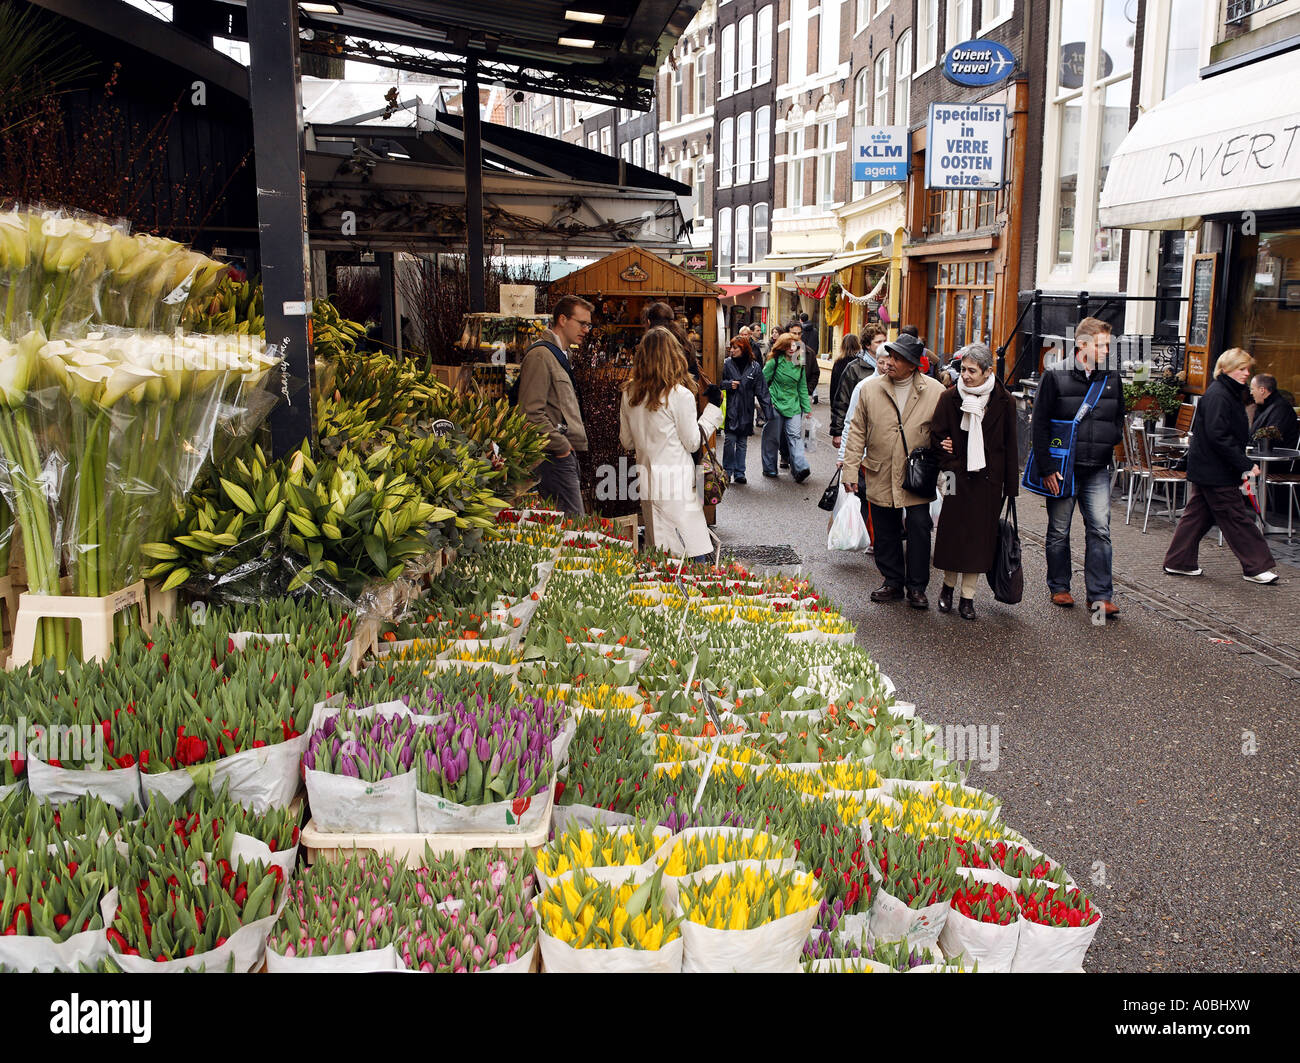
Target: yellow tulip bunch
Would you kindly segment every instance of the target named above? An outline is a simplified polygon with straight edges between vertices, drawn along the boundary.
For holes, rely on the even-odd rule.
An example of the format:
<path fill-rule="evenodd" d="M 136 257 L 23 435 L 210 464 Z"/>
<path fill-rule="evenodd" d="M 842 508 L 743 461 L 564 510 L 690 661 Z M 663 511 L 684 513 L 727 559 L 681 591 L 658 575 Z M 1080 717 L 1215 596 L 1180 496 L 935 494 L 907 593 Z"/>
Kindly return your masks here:
<path fill-rule="evenodd" d="M 577 949 L 601 949 L 624 948 L 655 951 L 680 937 L 680 918 L 665 917 L 666 899 L 661 879 L 658 875 L 639 885 L 628 883 L 619 886 L 603 883 L 580 872 L 555 884 L 543 895 L 540 906 L 543 930 L 552 937 Z"/>
<path fill-rule="evenodd" d="M 1000 807 L 1001 803 L 1000 799 L 981 791 L 960 785 L 942 784 L 935 789 L 934 796 L 938 802 L 951 807 L 986 814 L 991 813 Z"/>
<path fill-rule="evenodd" d="M 612 829 L 601 824 L 588 828 L 571 827 L 538 851 L 537 860 L 538 869 L 550 879 L 577 868 L 638 866 L 647 863 L 653 858 L 664 838 L 655 835 L 656 823 L 648 821 L 631 826 Z"/>
<path fill-rule="evenodd" d="M 386 660 L 394 662 L 404 662 L 431 661 L 439 654 L 445 651 L 450 644 L 451 639 L 415 639 L 408 645 L 395 648 L 392 652 L 386 655 Z"/>
<path fill-rule="evenodd" d="M 685 884 L 681 891 L 681 905 L 687 920 L 713 929 L 742 930 L 753 929 L 791 914 L 816 907 L 822 900 L 822 891 L 814 878 L 804 872 L 792 871 L 777 874 L 767 869 L 745 868 L 733 873 L 725 872 L 701 882 Z"/>
<path fill-rule="evenodd" d="M 660 860 L 667 875 L 678 877 L 715 865 L 744 860 L 779 860 L 797 857 L 797 851 L 791 843 L 763 832 L 748 834 L 728 831 L 716 833 L 701 832 L 677 839 L 667 855 Z"/>
<path fill-rule="evenodd" d="M 856 627 L 839 613 L 824 613 L 819 616 L 816 625 L 819 630 L 825 633 L 841 634 L 854 632 Z"/>
<path fill-rule="evenodd" d="M 969 815 L 950 816 L 942 825 L 936 825 L 936 832 L 965 838 L 973 841 L 988 842 L 1006 839 L 1010 836 L 1010 830 L 999 820 L 990 820 L 981 816 Z"/>
<path fill-rule="evenodd" d="M 817 772 L 809 771 L 792 770 L 787 768 L 776 768 L 774 777 L 786 787 L 800 794 L 818 798 L 823 797 L 827 789 L 827 784 L 823 776 Z"/>
<path fill-rule="evenodd" d="M 824 763 L 817 773 L 828 789 L 856 791 L 879 788 L 880 784 L 879 776 L 875 770 L 860 763 L 839 761 Z"/>

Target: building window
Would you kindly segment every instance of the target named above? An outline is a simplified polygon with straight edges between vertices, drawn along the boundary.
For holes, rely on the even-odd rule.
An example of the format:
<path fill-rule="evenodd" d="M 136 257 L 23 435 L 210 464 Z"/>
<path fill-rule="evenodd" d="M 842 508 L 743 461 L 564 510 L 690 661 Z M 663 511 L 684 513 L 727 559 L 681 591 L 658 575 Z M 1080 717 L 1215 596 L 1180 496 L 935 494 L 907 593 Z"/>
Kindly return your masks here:
<path fill-rule="evenodd" d="M 983 0 L 981 13 L 982 17 L 981 35 L 986 31 L 1009 19 L 1014 10 L 1014 0 Z M 1199 17 L 1200 13 L 1198 9 L 1195 17 Z"/>
<path fill-rule="evenodd" d="M 747 204 L 736 207 L 734 222 L 734 233 L 735 253 L 734 260 L 738 267 L 754 262 L 750 255 L 750 208 Z"/>
<path fill-rule="evenodd" d="M 888 96 L 890 76 L 890 51 L 882 50 L 875 60 L 874 67 L 874 107 L 873 111 L 875 124 L 881 126 L 889 124 Z"/>
<path fill-rule="evenodd" d="M 947 7 L 946 46 L 949 49 L 972 38 L 973 30 L 974 0 L 949 0 Z"/>
<path fill-rule="evenodd" d="M 818 69 L 822 73 L 833 71 L 838 65 L 840 46 L 840 12 L 843 0 L 821 0 L 819 25 Z"/>
<path fill-rule="evenodd" d="M 610 126 L 605 126 L 600 130 L 601 152 L 607 155 L 613 155 L 612 144 L 612 130 Z"/>
<path fill-rule="evenodd" d="M 773 17 L 772 5 L 764 6 L 758 13 L 756 25 L 756 53 L 757 59 L 754 85 L 762 85 L 768 83 L 772 77 Z"/>
<path fill-rule="evenodd" d="M 754 181 L 763 181 L 768 179 L 771 150 L 771 108 L 766 106 L 757 110 L 755 118 L 754 145 Z"/>
<path fill-rule="evenodd" d="M 694 220 L 702 221 L 707 215 L 705 204 L 705 199 L 707 187 L 707 174 L 705 165 L 702 161 L 694 168 Z"/>
<path fill-rule="evenodd" d="M 593 131 L 587 134 L 587 146 L 590 151 L 599 151 L 599 135 L 597 131 Z"/>
<path fill-rule="evenodd" d="M 753 206 L 753 225 L 752 262 L 758 262 L 765 258 L 768 252 L 769 242 L 768 236 L 769 220 L 769 206 L 765 202 Z"/>
<path fill-rule="evenodd" d="M 818 145 L 819 153 L 817 191 L 817 203 L 824 210 L 829 209 L 834 201 L 835 146 L 834 142 L 835 132 L 835 123 L 833 119 L 818 124 Z"/>
<path fill-rule="evenodd" d="M 707 57 L 702 52 L 695 61 L 694 80 L 695 99 L 694 114 L 703 115 L 707 109 Z"/>
<path fill-rule="evenodd" d="M 803 154 L 805 141 L 805 132 L 802 128 L 790 130 L 787 137 L 788 157 L 786 175 L 786 208 L 796 215 L 802 212 L 803 204 L 804 166 Z"/>
<path fill-rule="evenodd" d="M 854 127 L 865 127 L 871 124 L 870 114 L 871 86 L 870 76 L 871 71 L 864 69 L 857 74 L 854 84 L 854 99 L 853 122 Z M 868 182 L 852 181 L 852 196 L 855 200 L 863 197 L 867 194 Z"/>
<path fill-rule="evenodd" d="M 749 89 L 753 83 L 754 41 L 753 38 L 754 20 L 752 15 L 747 15 L 739 20 L 738 29 L 737 91 L 743 91 Z"/>
<path fill-rule="evenodd" d="M 655 133 L 651 132 L 646 134 L 644 138 L 645 149 L 645 167 L 651 171 L 658 172 L 658 161 L 656 153 L 656 137 Z"/>
<path fill-rule="evenodd" d="M 870 21 L 870 16 L 871 0 L 856 0 L 855 7 L 855 14 L 854 31 L 855 35 L 859 32 L 867 27 Z"/>
<path fill-rule="evenodd" d="M 575 105 L 573 100 L 563 100 L 563 126 L 566 131 L 572 129 L 575 124 Z"/>
<path fill-rule="evenodd" d="M 638 138 L 632 142 L 632 160 L 634 165 L 640 167 L 643 165 L 642 142 L 640 138 Z"/>
<path fill-rule="evenodd" d="M 912 34 L 909 30 L 900 35 L 896 49 L 896 75 L 894 109 L 894 124 L 906 126 L 910 121 L 910 85 L 912 70 Z"/>
<path fill-rule="evenodd" d="M 915 27 L 917 46 L 916 66 L 918 72 L 935 65 L 938 40 L 938 14 L 939 0 L 917 0 L 916 17 L 917 21 Z"/>
<path fill-rule="evenodd" d="M 620 157 L 623 162 L 627 163 L 631 163 L 631 154 L 630 143 L 625 141 L 620 146 Z"/>
<path fill-rule="evenodd" d="M 683 70 L 680 64 L 672 70 L 672 81 L 669 104 L 670 116 L 670 121 L 678 122 L 682 120 L 683 114 L 682 108 L 683 104 Z"/>
<path fill-rule="evenodd" d="M 994 275 L 991 261 L 983 259 L 975 261 L 953 262 L 930 266 L 932 343 L 938 351 L 955 351 L 973 342 L 981 342 L 989 346 L 993 344 L 993 309 Z"/>
<path fill-rule="evenodd" d="M 721 60 L 720 65 L 720 87 L 719 94 L 720 98 L 728 97 L 734 92 L 735 78 L 736 39 L 735 24 L 723 27 L 720 39 Z"/>
<path fill-rule="evenodd" d="M 737 185 L 748 184 L 751 178 L 752 142 L 752 128 L 753 114 L 746 112 L 737 116 L 736 137 L 736 164 L 737 168 L 735 181 Z M 739 223 L 737 229 L 739 235 Z"/>
<path fill-rule="evenodd" d="M 730 280 L 732 256 L 732 208 L 723 208 L 718 212 L 717 221 L 716 259 L 719 281 Z"/>
<path fill-rule="evenodd" d="M 1201 0 L 1172 0 L 1170 11 L 1168 52 L 1165 71 L 1164 96 L 1168 97 L 1182 88 L 1198 80 L 1200 21 Z"/>
<path fill-rule="evenodd" d="M 718 150 L 719 155 L 718 168 L 718 181 L 719 187 L 730 187 L 733 179 L 734 151 L 734 120 L 729 117 L 720 122 Z"/>

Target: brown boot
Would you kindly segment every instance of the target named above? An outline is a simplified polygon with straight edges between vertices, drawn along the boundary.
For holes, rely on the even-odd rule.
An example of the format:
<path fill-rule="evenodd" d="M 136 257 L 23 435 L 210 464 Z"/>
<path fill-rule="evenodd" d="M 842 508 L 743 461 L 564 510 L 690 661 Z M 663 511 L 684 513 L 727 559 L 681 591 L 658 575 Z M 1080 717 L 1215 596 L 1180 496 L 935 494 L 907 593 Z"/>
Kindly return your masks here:
<path fill-rule="evenodd" d="M 1067 591 L 1053 593 L 1050 598 L 1051 602 L 1056 605 L 1067 608 L 1073 607 L 1075 603 L 1071 594 Z"/>

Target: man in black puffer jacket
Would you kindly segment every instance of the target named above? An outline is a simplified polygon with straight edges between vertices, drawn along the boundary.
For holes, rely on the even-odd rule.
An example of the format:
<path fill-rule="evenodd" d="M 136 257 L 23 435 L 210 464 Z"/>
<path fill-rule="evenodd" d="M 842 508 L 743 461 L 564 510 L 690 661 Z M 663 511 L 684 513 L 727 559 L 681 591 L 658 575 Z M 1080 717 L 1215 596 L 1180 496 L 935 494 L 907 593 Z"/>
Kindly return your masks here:
<path fill-rule="evenodd" d="M 1172 575 L 1202 575 L 1197 559 L 1199 542 L 1216 522 L 1228 545 L 1241 563 L 1245 580 L 1261 584 L 1277 583 L 1273 556 L 1255 521 L 1255 511 L 1242 492 L 1242 479 L 1259 476 L 1259 467 L 1245 454 L 1249 431 L 1243 398 L 1254 358 L 1238 347 L 1224 352 L 1216 363 L 1213 381 L 1198 404 L 1191 431 L 1187 476 L 1190 482 L 1188 502 L 1164 559 L 1165 572 Z"/>
<path fill-rule="evenodd" d="M 1046 540 L 1047 579 L 1052 603 L 1072 608 L 1070 541 L 1070 526 L 1077 499 L 1085 524 L 1085 582 L 1089 609 L 1099 611 L 1108 619 L 1119 614 L 1113 602 L 1112 551 L 1110 532 L 1110 463 L 1123 434 L 1124 400 L 1120 374 L 1110 367 L 1111 326 L 1091 316 L 1080 321 L 1075 331 L 1073 359 L 1064 367 L 1045 372 L 1034 403 L 1032 427 L 1035 460 L 1045 485 L 1058 496 L 1047 499 L 1048 525 Z M 1074 454 L 1074 494 L 1062 496 L 1061 469 L 1050 453 L 1051 433 L 1050 421 L 1070 421 L 1077 415 L 1092 384 L 1101 379 L 1105 384 L 1096 403 L 1078 424 Z"/>

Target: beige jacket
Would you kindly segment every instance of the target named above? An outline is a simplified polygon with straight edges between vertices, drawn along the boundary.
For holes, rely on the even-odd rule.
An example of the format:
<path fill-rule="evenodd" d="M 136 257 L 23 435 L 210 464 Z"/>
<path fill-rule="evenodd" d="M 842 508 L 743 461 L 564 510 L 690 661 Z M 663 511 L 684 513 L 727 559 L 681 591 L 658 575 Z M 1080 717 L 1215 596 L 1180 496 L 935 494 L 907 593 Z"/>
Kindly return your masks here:
<path fill-rule="evenodd" d="M 902 415 L 902 433 L 899 428 L 898 409 L 894 399 L 893 381 L 884 376 L 874 376 L 864 383 L 847 432 L 842 480 L 845 485 L 856 484 L 860 465 L 866 469 L 866 497 L 870 503 L 883 507 L 894 508 L 927 503 L 933 500 L 916 496 L 902 489 L 907 452 L 913 448 L 930 446 L 930 427 L 945 386 L 918 371 L 913 373 L 911 396 Z"/>
<path fill-rule="evenodd" d="M 555 457 L 569 450 L 587 451 L 587 440 L 576 393 L 569 375 L 551 351 L 545 347 L 535 346 L 526 353 L 520 371 L 518 402 L 529 422 L 536 425 L 548 435 L 546 450 L 549 457 Z M 548 341 L 563 350 L 563 346 L 554 333 L 548 330 L 538 339 Z M 559 424 L 567 424 L 567 432 L 558 431 Z"/>

